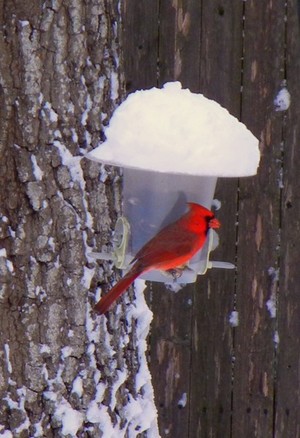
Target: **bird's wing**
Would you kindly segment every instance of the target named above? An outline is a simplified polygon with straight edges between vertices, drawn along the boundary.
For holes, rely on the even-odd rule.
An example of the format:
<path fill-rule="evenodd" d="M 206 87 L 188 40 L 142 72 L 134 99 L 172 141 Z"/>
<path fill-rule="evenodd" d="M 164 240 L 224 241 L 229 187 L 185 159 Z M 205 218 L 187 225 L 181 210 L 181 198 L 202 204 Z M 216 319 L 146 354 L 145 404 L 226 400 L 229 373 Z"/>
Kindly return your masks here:
<path fill-rule="evenodd" d="M 159 233 L 144 246 L 136 255 L 133 262 L 138 261 L 140 265 L 151 267 L 157 266 L 168 269 L 184 263 L 192 257 L 202 246 L 205 240 L 205 233 L 202 237 L 188 230 L 175 230 L 172 231 L 171 239 L 167 233 Z"/>

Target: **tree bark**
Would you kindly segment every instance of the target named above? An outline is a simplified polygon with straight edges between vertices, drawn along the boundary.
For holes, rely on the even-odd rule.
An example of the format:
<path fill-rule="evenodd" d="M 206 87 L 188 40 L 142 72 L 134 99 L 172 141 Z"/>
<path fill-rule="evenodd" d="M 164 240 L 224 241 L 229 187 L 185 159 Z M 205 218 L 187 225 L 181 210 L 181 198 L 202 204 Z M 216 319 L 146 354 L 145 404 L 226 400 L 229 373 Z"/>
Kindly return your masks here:
<path fill-rule="evenodd" d="M 121 179 L 118 171 L 87 161 L 83 156 L 104 138 L 103 128 L 123 96 L 119 56 L 120 21 L 117 1 L 95 0 L 26 0 L 13 2 L 0 0 L 1 33 L 0 38 L 0 64 L 1 176 L 0 267 L 1 284 L 0 299 L 0 432 L 15 437 L 108 436 L 107 427 L 124 430 L 124 437 L 134 427 L 139 430 L 126 410 L 129 399 L 143 398 L 143 387 L 135 386 L 135 378 L 140 365 L 135 327 L 136 317 L 125 320 L 120 311 L 113 312 L 108 319 L 97 317 L 91 309 L 101 287 L 107 283 L 113 272 L 110 263 L 95 262 L 88 254 L 110 244 L 112 226 L 121 207 Z"/>

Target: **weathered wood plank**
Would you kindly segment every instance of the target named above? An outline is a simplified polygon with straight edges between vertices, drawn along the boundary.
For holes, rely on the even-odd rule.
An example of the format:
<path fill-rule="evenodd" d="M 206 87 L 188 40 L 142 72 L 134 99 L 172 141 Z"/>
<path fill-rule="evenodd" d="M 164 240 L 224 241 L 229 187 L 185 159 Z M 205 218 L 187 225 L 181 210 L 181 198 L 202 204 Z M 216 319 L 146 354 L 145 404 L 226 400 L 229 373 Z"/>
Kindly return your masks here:
<path fill-rule="evenodd" d="M 122 34 L 123 38 L 123 63 L 125 75 L 126 90 L 129 93 L 139 89 L 146 89 L 157 85 L 157 80 L 158 35 L 159 26 L 158 9 L 158 1 L 153 1 L 145 0 L 135 1 L 125 0 L 123 7 L 123 29 Z"/>
<path fill-rule="evenodd" d="M 182 83 L 183 87 L 187 87 L 192 91 L 199 92 L 200 49 L 201 35 L 201 2 L 193 0 L 184 0 L 176 2 L 161 2 L 160 13 L 160 32 L 159 55 L 159 82 L 162 84 L 169 80 L 178 80 Z"/>
<path fill-rule="evenodd" d="M 201 25 L 201 40 L 200 83 L 201 91 L 208 97 L 215 100 L 228 109 L 230 113 L 238 117 L 240 116 L 240 98 L 242 55 L 243 46 L 242 43 L 242 24 L 243 4 L 240 2 L 233 2 L 229 0 L 218 1 L 214 0 L 209 2 L 203 2 Z"/>
<path fill-rule="evenodd" d="M 300 158 L 299 140 L 300 136 L 300 94 L 299 89 L 300 67 L 300 35 L 296 1 L 289 0 L 287 4 L 287 64 L 286 69 L 287 85 L 292 97 L 291 105 L 286 115 L 283 139 L 283 183 L 281 232 L 280 275 L 279 283 L 280 291 L 278 298 L 278 322 L 279 344 L 278 365 L 276 395 L 276 438 L 285 437 L 300 437 L 300 415 L 299 411 L 300 401 L 300 373 L 299 369 L 300 359 L 300 302 L 299 287 L 300 281 L 299 258 L 300 224 L 300 182 L 299 178 Z"/>
<path fill-rule="evenodd" d="M 178 7 L 178 3 L 168 2 L 160 2 L 159 17 L 159 39 L 158 64 L 158 83 L 161 85 L 169 81 L 173 81 L 176 77 L 175 70 L 176 70 L 174 53 L 176 49 L 176 39 Z"/>
<path fill-rule="evenodd" d="M 229 322 L 230 314 L 234 307 L 235 271 L 220 271 L 214 270 L 199 279 L 194 300 L 191 389 L 190 414 L 190 437 L 229 437 L 231 429 L 231 400 L 233 340 L 232 335 L 232 329 Z M 242 3 L 210 1 L 203 3 L 202 12 L 201 30 L 200 89 L 206 96 L 214 99 L 224 106 L 233 114 L 239 116 L 240 107 L 241 64 L 242 42 Z M 220 245 L 212 255 L 215 260 L 235 261 L 236 207 L 237 180 L 219 179 L 215 197 L 222 202 L 222 209 L 216 213 L 221 221 L 222 226 L 219 232 L 220 238 Z"/>
<path fill-rule="evenodd" d="M 236 329 L 235 338 L 235 350 L 232 438 L 246 437 L 272 437 L 274 417 L 274 381 L 275 377 L 274 364 L 275 357 L 274 334 L 276 323 L 267 307 L 268 300 L 276 299 L 276 279 L 275 274 L 278 263 L 278 233 L 280 210 L 280 171 L 282 122 L 280 117 L 275 117 L 273 100 L 283 78 L 284 56 L 284 21 L 285 9 L 283 0 L 262 2 L 245 2 L 245 27 L 242 114 L 242 119 L 261 141 L 261 150 L 262 156 L 259 171 L 256 177 L 241 180 L 239 195 L 239 207 L 237 283 L 237 309 L 239 313 L 239 325 Z"/>
<path fill-rule="evenodd" d="M 150 368 L 152 376 L 158 414 L 158 421 L 161 437 L 188 437 L 189 419 L 188 398 L 190 394 L 191 352 L 191 333 L 192 301 L 194 285 L 186 287 L 176 294 L 166 290 L 164 286 L 153 283 L 152 307 L 155 316 L 152 324 L 150 350 L 151 359 Z M 189 34 L 194 32 L 193 20 L 187 25 L 188 10 L 193 2 L 189 1 L 182 2 L 160 2 L 159 34 L 158 73 L 158 85 L 162 85 L 167 81 L 180 79 L 183 83 L 185 78 L 184 57 L 183 46 L 187 47 Z M 194 77 L 193 87 L 198 88 L 197 71 Z M 196 43 L 194 55 L 198 48 Z"/>
<path fill-rule="evenodd" d="M 188 399 L 190 391 L 191 351 L 191 319 L 193 286 L 186 287 L 176 294 L 165 289 L 163 285 L 152 283 L 152 310 L 154 314 L 151 331 L 150 341 L 150 367 L 155 396 L 156 405 L 158 412 L 158 421 L 161 437 L 188 437 L 189 421 Z"/>

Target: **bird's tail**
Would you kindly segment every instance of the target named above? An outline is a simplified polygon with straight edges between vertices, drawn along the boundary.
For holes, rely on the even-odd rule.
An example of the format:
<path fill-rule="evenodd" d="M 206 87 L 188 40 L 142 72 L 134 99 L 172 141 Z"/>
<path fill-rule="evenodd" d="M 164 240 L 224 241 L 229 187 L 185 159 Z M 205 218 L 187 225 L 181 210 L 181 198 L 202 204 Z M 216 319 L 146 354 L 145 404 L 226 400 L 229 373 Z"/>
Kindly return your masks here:
<path fill-rule="evenodd" d="M 142 272 L 134 267 L 107 293 L 107 294 L 103 296 L 95 306 L 94 310 L 100 314 L 106 313 L 110 307 L 126 290 L 141 273 Z"/>

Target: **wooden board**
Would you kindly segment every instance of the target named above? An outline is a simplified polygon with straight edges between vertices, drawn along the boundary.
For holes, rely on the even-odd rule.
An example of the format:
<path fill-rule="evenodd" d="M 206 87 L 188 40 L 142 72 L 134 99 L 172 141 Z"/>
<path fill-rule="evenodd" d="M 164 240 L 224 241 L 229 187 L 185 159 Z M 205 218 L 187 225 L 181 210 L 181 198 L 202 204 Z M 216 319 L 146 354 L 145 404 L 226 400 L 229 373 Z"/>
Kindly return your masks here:
<path fill-rule="evenodd" d="M 159 15 L 158 2 L 146 0 L 135 1 L 125 0 L 123 6 L 123 45 L 124 49 L 122 62 L 125 75 L 126 90 L 129 93 L 139 89 L 146 89 L 155 86 L 157 81 L 157 62 L 158 40 L 158 29 Z"/>
<path fill-rule="evenodd" d="M 192 321 L 193 329 L 191 383 L 189 437 L 211 436 L 222 437 L 230 436 L 231 424 L 233 334 L 229 319 L 234 308 L 235 292 L 235 271 L 212 270 L 204 277 L 200 277 L 195 291 L 194 308 Z M 201 22 L 197 25 L 201 28 L 199 77 L 200 83 L 200 91 L 206 96 L 215 100 L 227 108 L 235 115 L 239 115 L 241 78 L 240 72 L 242 47 L 242 3 L 210 1 L 202 3 Z M 222 208 L 216 213 L 223 224 L 219 232 L 220 246 L 212 255 L 212 259 L 235 262 L 235 251 L 237 184 L 237 179 L 219 179 L 215 196 L 221 202 Z"/>
<path fill-rule="evenodd" d="M 242 120 L 261 141 L 261 161 L 257 177 L 241 179 L 239 193 L 237 264 L 237 309 L 239 313 L 239 325 L 236 329 L 235 338 L 235 354 L 233 392 L 232 437 L 273 437 L 274 409 L 275 361 L 276 353 L 274 339 L 276 327 L 276 320 L 270 307 L 273 299 L 276 307 L 276 274 L 279 262 L 278 245 L 280 202 L 281 145 L 282 127 L 282 117 L 275 112 L 273 101 L 280 88 L 284 71 L 284 24 L 285 10 L 283 1 L 278 0 L 256 3 L 250 2 L 245 3 L 242 111 Z M 257 33 L 258 23 L 261 31 Z"/>
<path fill-rule="evenodd" d="M 283 184 L 281 204 L 281 230 L 280 253 L 280 268 L 278 302 L 278 325 L 279 345 L 277 359 L 276 412 L 275 437 L 300 437 L 300 367 L 300 296 L 299 292 L 300 276 L 299 262 L 300 258 L 299 252 L 300 230 L 300 180 L 299 176 L 300 156 L 299 142 L 300 136 L 300 91 L 299 87 L 300 69 L 300 43 L 299 20 L 296 2 L 287 1 L 287 23 L 286 76 L 288 89 L 291 94 L 291 105 L 283 120 L 282 150 L 283 160 Z"/>

